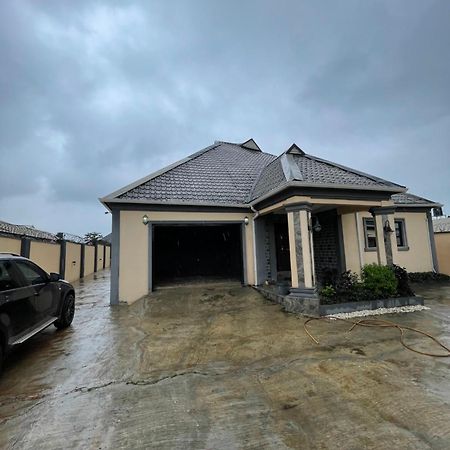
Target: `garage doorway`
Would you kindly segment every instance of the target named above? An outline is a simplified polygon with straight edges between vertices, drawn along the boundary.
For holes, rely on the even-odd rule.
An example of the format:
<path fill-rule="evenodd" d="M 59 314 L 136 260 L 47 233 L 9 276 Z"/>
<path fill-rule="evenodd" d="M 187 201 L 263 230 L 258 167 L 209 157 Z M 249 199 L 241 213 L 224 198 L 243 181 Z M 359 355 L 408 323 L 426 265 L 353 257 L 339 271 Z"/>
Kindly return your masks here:
<path fill-rule="evenodd" d="M 151 289 L 160 286 L 184 283 L 211 281 L 244 281 L 243 268 L 242 224 L 185 224 L 181 225 L 153 224 L 152 231 L 152 262 L 151 266 L 152 280 Z"/>

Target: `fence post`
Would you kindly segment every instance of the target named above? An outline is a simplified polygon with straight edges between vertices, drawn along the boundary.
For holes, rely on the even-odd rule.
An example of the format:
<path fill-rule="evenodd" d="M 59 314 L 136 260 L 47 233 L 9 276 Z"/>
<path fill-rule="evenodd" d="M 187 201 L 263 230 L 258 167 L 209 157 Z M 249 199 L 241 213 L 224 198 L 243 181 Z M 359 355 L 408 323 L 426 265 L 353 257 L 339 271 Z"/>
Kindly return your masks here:
<path fill-rule="evenodd" d="M 21 248 L 20 255 L 24 257 L 29 258 L 30 256 L 30 251 L 31 241 L 30 239 L 26 237 L 22 237 L 21 240 Z"/>
<path fill-rule="evenodd" d="M 60 239 L 60 258 L 59 271 L 60 275 L 63 279 L 65 278 L 66 254 L 66 240 L 62 239 L 61 241 Z"/>
<path fill-rule="evenodd" d="M 84 278 L 85 259 L 85 244 L 79 244 L 81 245 L 80 262 L 80 279 Z"/>
<path fill-rule="evenodd" d="M 96 242 L 95 241 L 94 248 L 94 273 L 98 272 L 97 271 L 97 263 L 98 251 L 98 247 Z"/>
<path fill-rule="evenodd" d="M 105 269 L 106 265 L 106 244 L 104 244 L 103 247 L 103 269 Z"/>

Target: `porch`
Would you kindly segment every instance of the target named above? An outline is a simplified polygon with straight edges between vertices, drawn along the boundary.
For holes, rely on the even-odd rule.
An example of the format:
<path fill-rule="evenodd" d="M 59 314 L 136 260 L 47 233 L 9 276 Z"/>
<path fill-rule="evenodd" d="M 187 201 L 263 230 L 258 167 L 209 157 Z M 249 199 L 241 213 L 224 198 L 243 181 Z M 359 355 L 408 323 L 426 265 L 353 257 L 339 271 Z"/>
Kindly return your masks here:
<path fill-rule="evenodd" d="M 313 201 L 297 201 L 291 200 L 262 211 L 254 218 L 255 238 L 255 252 L 256 288 L 270 299 L 283 304 L 288 311 L 316 315 L 320 315 L 320 304 L 318 292 L 322 287 L 333 282 L 343 272 L 350 270 L 359 273 L 365 261 L 361 252 L 361 243 L 367 239 L 366 230 L 362 229 L 363 215 L 369 216 L 373 222 L 372 239 L 383 244 L 370 249 L 365 249 L 370 255 L 371 261 L 380 264 L 392 264 L 396 259 L 397 250 L 395 232 L 393 232 L 395 208 L 386 201 L 352 201 L 317 199 Z"/>

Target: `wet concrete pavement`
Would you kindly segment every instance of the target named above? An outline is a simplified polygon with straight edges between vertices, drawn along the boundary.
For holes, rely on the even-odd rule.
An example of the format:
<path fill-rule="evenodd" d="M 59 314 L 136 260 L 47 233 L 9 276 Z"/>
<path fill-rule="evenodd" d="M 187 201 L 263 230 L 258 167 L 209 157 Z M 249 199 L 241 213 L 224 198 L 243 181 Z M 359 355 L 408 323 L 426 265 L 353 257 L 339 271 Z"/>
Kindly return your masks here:
<path fill-rule="evenodd" d="M 283 312 L 250 288 L 230 287 L 197 287 L 162 290 L 131 306 L 108 307 L 109 272 L 103 272 L 77 286 L 78 304 L 73 326 L 61 332 L 51 327 L 16 350 L 7 363 L 0 384 L 0 448 L 38 449 L 83 448 L 231 449 L 236 448 L 339 448 L 352 449 L 371 448 L 450 449 L 450 358 L 429 358 L 412 353 L 401 347 L 396 330 L 360 329 L 347 333 L 347 324 L 315 322 L 310 327 L 321 344 L 316 346 L 303 331 L 303 319 Z M 450 345 L 450 285 L 419 287 L 432 310 L 384 317 L 431 332 Z M 407 341 L 423 349 L 438 350 L 416 336 L 409 336 Z"/>

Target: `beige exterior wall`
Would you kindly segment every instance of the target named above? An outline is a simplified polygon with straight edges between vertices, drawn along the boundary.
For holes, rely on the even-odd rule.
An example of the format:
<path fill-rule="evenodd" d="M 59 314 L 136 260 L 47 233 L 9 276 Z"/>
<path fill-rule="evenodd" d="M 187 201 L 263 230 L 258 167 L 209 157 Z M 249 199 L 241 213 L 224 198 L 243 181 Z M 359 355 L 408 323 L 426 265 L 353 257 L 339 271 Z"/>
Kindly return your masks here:
<path fill-rule="evenodd" d="M 13 253 L 20 255 L 21 249 L 21 239 L 9 238 L 0 236 L 0 252 Z"/>
<path fill-rule="evenodd" d="M 72 282 L 78 279 L 80 275 L 81 253 L 81 245 L 69 242 L 67 242 L 66 245 L 65 273 L 65 277 L 64 277 L 67 281 Z"/>
<path fill-rule="evenodd" d="M 110 246 L 106 246 L 106 253 L 105 268 L 109 268 L 110 266 L 111 251 L 111 247 Z"/>
<path fill-rule="evenodd" d="M 433 265 L 430 240 L 428 226 L 427 215 L 423 212 L 396 212 L 393 218 L 401 218 L 405 219 L 405 223 L 406 233 L 409 250 L 393 251 L 394 263 L 406 268 L 410 272 L 424 272 L 433 270 Z M 370 212 L 365 212 L 342 214 L 342 224 L 344 239 L 344 245 L 346 264 L 347 269 L 359 273 L 361 265 L 373 263 L 378 263 L 378 255 L 377 251 L 365 251 L 365 247 L 363 223 L 363 217 L 372 218 Z M 377 229 L 378 233 L 382 233 L 381 225 L 378 223 Z M 385 262 L 385 255 L 381 262 Z M 391 224 L 392 229 L 395 224 Z"/>
<path fill-rule="evenodd" d="M 357 218 L 355 213 L 341 214 L 343 238 L 344 238 L 344 251 L 345 255 L 346 269 L 354 272 L 359 273 L 361 266 L 361 261 L 362 255 L 360 255 L 359 237 L 358 235 L 359 231 L 357 227 Z"/>
<path fill-rule="evenodd" d="M 103 251 L 104 247 L 103 245 L 98 245 L 97 248 L 97 271 L 103 270 L 103 261 L 104 255 Z"/>
<path fill-rule="evenodd" d="M 148 293 L 148 271 L 149 267 L 148 244 L 149 228 L 142 224 L 142 217 L 145 213 L 151 221 L 167 221 L 184 222 L 188 221 L 211 222 L 230 222 L 243 221 L 245 217 L 249 217 L 249 224 L 245 227 L 246 271 L 248 285 L 255 283 L 255 267 L 253 241 L 253 215 L 247 212 L 239 213 L 218 213 L 142 211 L 120 211 L 120 235 L 119 300 L 131 303 Z"/>
<path fill-rule="evenodd" d="M 439 272 L 450 275 L 450 232 L 441 232 L 434 234 L 436 249 L 437 256 L 439 268 Z"/>
<path fill-rule="evenodd" d="M 398 251 L 398 260 L 397 264 L 405 268 L 410 272 L 424 272 L 433 271 L 433 263 L 428 223 L 427 215 L 423 212 L 413 213 L 409 213 L 395 212 L 395 218 L 404 218 L 405 222 L 406 234 L 409 250 L 405 251 Z"/>
<path fill-rule="evenodd" d="M 60 267 L 59 268 L 60 258 L 60 245 L 58 244 L 34 241 L 31 241 L 30 246 L 30 259 L 33 261 L 49 273 L 54 272 L 59 273 Z"/>
<path fill-rule="evenodd" d="M 94 246 L 86 245 L 85 247 L 85 251 L 84 272 L 84 276 L 88 276 L 94 272 L 94 268 L 95 250 Z"/>

